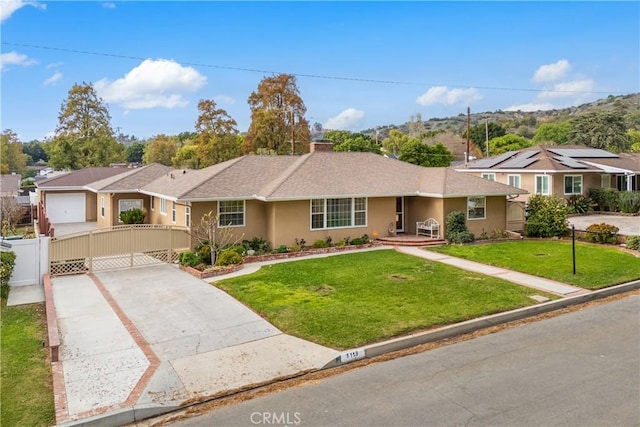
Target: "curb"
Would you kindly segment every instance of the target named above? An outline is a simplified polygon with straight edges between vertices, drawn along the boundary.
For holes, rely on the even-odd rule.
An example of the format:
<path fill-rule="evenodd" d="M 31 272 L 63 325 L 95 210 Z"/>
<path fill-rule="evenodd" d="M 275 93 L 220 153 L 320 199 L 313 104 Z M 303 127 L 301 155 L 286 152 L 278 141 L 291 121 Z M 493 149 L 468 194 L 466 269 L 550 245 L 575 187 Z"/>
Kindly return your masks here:
<path fill-rule="evenodd" d="M 326 369 L 341 366 L 355 361 L 417 346 L 423 344 L 457 336 L 473 332 L 497 325 L 534 316 L 622 293 L 640 288 L 640 280 L 630 282 L 583 294 L 568 297 L 532 306 L 470 320 L 434 330 L 398 338 L 346 351 L 326 364 L 320 369 Z"/>
<path fill-rule="evenodd" d="M 113 411 L 89 417 L 63 423 L 56 425 L 62 427 L 78 427 L 82 426 L 103 427 L 108 427 L 128 425 L 146 419 L 178 410 L 183 407 L 177 406 L 159 406 L 151 404 L 141 404 L 123 408 Z"/>

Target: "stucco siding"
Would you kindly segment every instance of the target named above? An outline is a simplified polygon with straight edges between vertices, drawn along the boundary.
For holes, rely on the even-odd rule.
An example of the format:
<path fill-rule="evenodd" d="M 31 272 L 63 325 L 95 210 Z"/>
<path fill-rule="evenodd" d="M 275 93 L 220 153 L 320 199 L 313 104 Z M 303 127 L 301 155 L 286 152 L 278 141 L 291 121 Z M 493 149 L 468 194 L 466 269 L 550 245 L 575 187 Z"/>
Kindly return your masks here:
<path fill-rule="evenodd" d="M 405 200 L 405 218 L 406 216 L 405 231 L 408 234 L 416 234 L 416 223 L 420 221 L 424 221 L 430 218 L 433 218 L 441 224 L 442 230 L 444 226 L 443 208 L 444 204 L 443 199 L 439 198 L 413 197 L 407 197 Z"/>
<path fill-rule="evenodd" d="M 485 219 L 467 219 L 466 223 L 469 230 L 477 237 L 484 231 L 488 233 L 498 229 L 503 231 L 507 229 L 506 214 L 506 198 L 503 196 L 495 196 L 493 197 L 486 197 Z M 457 211 L 463 212 L 467 218 L 467 198 L 453 198 L 444 200 L 444 214 L 445 218 L 450 212 Z M 442 222 L 442 233 L 446 238 L 445 222 Z"/>

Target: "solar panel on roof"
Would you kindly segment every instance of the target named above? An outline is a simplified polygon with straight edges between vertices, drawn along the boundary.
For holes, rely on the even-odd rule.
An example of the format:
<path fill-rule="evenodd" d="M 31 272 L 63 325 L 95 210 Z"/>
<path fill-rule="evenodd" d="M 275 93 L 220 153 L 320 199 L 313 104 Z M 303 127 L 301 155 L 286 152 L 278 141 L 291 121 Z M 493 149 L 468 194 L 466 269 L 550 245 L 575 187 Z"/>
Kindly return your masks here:
<path fill-rule="evenodd" d="M 562 164 L 568 167 L 575 169 L 586 169 L 589 167 L 588 166 L 576 160 L 569 157 L 568 157 L 559 156 L 554 158 L 559 161 Z"/>
<path fill-rule="evenodd" d="M 516 151 L 509 151 L 498 156 L 494 158 L 483 159 L 474 163 L 474 164 L 469 165 L 469 168 L 478 169 L 490 168 L 508 159 L 517 153 Z"/>
<path fill-rule="evenodd" d="M 526 151 L 521 153 L 519 157 L 526 158 L 530 158 L 539 153 L 541 151 L 537 150 L 532 150 L 530 151 Z"/>
<path fill-rule="evenodd" d="M 548 148 L 547 150 L 553 153 L 563 157 L 576 158 L 618 158 L 619 156 L 601 149 L 587 148 L 582 149 L 566 148 Z"/>
<path fill-rule="evenodd" d="M 524 168 L 537 161 L 538 159 L 522 157 L 520 157 L 510 160 L 499 166 L 499 168 Z"/>

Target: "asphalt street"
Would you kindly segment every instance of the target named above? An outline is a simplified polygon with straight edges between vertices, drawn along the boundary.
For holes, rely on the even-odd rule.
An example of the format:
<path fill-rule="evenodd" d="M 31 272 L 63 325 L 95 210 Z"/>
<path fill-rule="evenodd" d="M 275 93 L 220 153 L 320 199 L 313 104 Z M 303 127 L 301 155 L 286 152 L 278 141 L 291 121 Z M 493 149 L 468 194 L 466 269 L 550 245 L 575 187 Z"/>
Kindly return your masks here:
<path fill-rule="evenodd" d="M 258 425 L 351 426 L 442 426 L 465 425 L 518 426 L 640 426 L 640 294 L 598 305 L 426 352 L 360 368 L 320 381 L 218 409 L 198 417 L 175 422 L 172 426 L 254 426 Z"/>

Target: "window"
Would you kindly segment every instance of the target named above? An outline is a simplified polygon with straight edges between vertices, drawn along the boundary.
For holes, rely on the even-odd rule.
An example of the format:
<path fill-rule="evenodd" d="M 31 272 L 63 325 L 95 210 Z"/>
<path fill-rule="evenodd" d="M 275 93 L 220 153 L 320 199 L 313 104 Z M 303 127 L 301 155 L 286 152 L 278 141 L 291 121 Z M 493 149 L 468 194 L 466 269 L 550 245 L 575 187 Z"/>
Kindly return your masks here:
<path fill-rule="evenodd" d="M 150 199 L 150 206 L 151 210 L 154 210 L 155 206 L 155 198 L 152 196 Z"/>
<path fill-rule="evenodd" d="M 237 200 L 235 201 L 222 201 L 218 202 L 218 209 L 219 219 L 218 224 L 220 227 L 235 226 L 244 226 L 245 222 L 244 212 L 245 212 L 245 200 Z"/>
<path fill-rule="evenodd" d="M 486 199 L 483 195 L 482 197 L 468 197 L 467 202 L 467 219 L 485 219 L 486 215 L 486 208 L 485 210 L 486 203 Z"/>
<path fill-rule="evenodd" d="M 315 199 L 311 200 L 311 229 L 316 229 L 366 226 L 367 216 L 367 202 L 366 198 L 334 198 L 332 199 Z"/>
<path fill-rule="evenodd" d="M 176 221 L 176 205 L 175 201 L 173 202 L 172 203 L 172 222 L 175 223 Z"/>
<path fill-rule="evenodd" d="M 535 194 L 550 195 L 550 176 L 546 175 L 535 175 Z"/>
<path fill-rule="evenodd" d="M 101 196 L 101 217 L 105 218 L 105 200 L 104 196 Z"/>
<path fill-rule="evenodd" d="M 167 213 L 167 200 L 162 198 L 160 198 L 160 212 L 162 215 L 166 215 Z"/>
<path fill-rule="evenodd" d="M 482 178 L 492 181 L 495 181 L 495 173 L 482 173 Z"/>
<path fill-rule="evenodd" d="M 607 188 L 611 187 L 611 175 L 607 174 L 602 174 L 601 177 L 601 188 Z"/>
<path fill-rule="evenodd" d="M 120 223 L 120 215 L 121 213 L 135 208 L 139 209 L 143 209 L 144 205 L 142 199 L 122 199 L 118 201 L 118 220 Z"/>
<path fill-rule="evenodd" d="M 521 175 L 508 175 L 508 184 L 512 186 L 517 188 L 521 188 Z"/>
<path fill-rule="evenodd" d="M 190 217 L 191 215 L 190 210 L 190 206 L 185 206 L 185 225 L 186 227 L 190 227 Z"/>
<path fill-rule="evenodd" d="M 564 194 L 582 194 L 582 175 L 565 175 L 564 180 Z"/>

